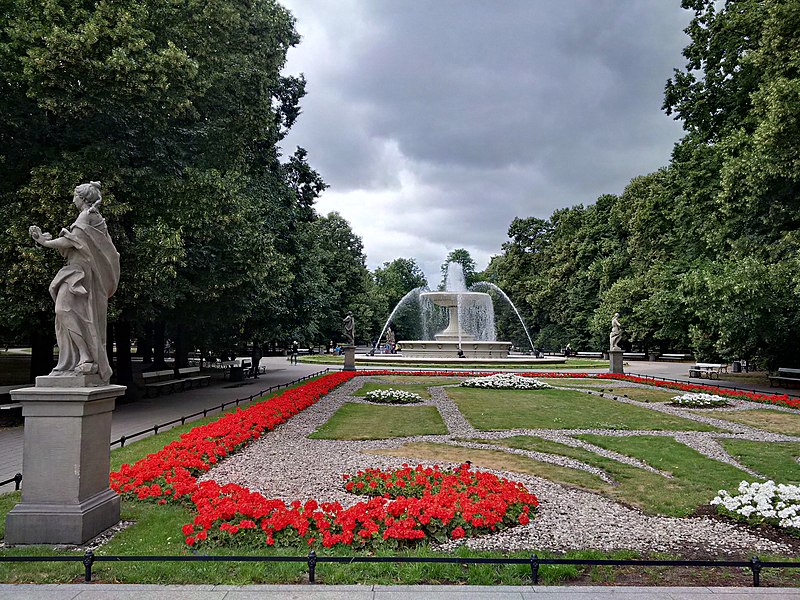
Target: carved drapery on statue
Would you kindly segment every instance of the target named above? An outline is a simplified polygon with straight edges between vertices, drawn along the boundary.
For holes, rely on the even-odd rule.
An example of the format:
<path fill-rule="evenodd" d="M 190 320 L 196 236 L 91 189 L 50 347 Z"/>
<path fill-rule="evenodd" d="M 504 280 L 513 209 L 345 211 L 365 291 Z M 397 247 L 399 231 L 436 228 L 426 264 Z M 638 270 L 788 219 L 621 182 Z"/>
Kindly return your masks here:
<path fill-rule="evenodd" d="M 610 351 L 621 351 L 622 349 L 619 344 L 622 340 L 622 330 L 621 325 L 619 321 L 619 313 L 615 313 L 612 318 L 612 326 L 610 334 Z"/>
<path fill-rule="evenodd" d="M 119 255 L 108 233 L 106 223 L 97 208 L 100 202 L 99 181 L 76 187 L 74 201 L 80 212 L 75 222 L 55 239 L 35 227 L 31 227 L 31 236 L 43 246 L 57 249 L 65 258 L 67 264 L 58 272 L 48 288 L 55 303 L 55 327 L 60 359 L 50 376 L 98 375 L 102 383 L 107 384 L 112 373 L 105 348 L 108 300 L 116 291 L 120 274 L 120 262 Z"/>
<path fill-rule="evenodd" d="M 348 345 L 354 345 L 355 341 L 354 332 L 354 319 L 352 314 L 353 313 L 349 311 L 343 321 L 344 331 L 345 337 Z"/>

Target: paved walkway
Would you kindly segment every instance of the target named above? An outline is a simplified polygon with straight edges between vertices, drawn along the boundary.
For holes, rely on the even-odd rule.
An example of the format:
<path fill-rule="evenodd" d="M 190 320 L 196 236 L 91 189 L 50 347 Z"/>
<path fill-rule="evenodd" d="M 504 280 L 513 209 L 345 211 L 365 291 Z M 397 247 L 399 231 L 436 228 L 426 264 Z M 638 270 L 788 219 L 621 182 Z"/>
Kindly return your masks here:
<path fill-rule="evenodd" d="M 256 379 L 247 379 L 241 382 L 214 380 L 209 386 L 150 398 L 142 398 L 129 404 L 118 404 L 113 414 L 110 441 L 117 440 L 123 435 L 127 436 L 189 414 L 217 407 L 222 403 L 259 394 L 270 387 L 289 382 L 325 369 L 326 365 L 291 364 L 283 357 L 263 358 L 260 364 L 268 370 Z M 0 482 L 9 479 L 22 470 L 23 426 L 0 429 Z M 8 485 L 0 488 L 1 494 L 14 488 Z"/>
<path fill-rule="evenodd" d="M 359 586 L 291 585 L 269 586 L 215 586 L 209 585 L 179 586 L 88 584 L 42 585 L 16 585 L 0 584 L 0 600 L 98 600 L 102 599 L 141 600 L 280 600 L 308 598 L 318 600 L 517 600 L 537 598 L 552 600 L 572 599 L 665 600 L 705 599 L 710 600 L 735 600 L 800 599 L 800 588 L 719 588 L 697 587 L 687 588 L 653 587 L 529 586 Z M 239 383 L 215 381 L 211 386 L 119 405 L 114 412 L 111 439 L 117 439 L 193 412 L 218 407 L 221 403 L 258 394 L 271 386 L 286 383 L 322 370 L 325 366 L 304 364 L 292 365 L 284 358 L 263 358 L 261 364 L 267 368 L 267 374 Z M 0 429 L 0 481 L 9 478 L 22 469 L 23 427 Z M 626 366 L 625 372 L 688 381 L 688 366 L 684 363 L 633 362 Z M 777 393 L 769 387 L 740 384 L 770 393 Z M 736 382 L 721 381 L 722 385 L 734 386 Z M 589 370 L 600 373 L 605 369 Z"/>
<path fill-rule="evenodd" d="M 800 589 L 786 588 L 633 587 L 501 586 L 353 586 L 295 585 L 217 586 L 205 585 L 183 586 L 89 584 L 53 585 L 0 585 L 0 600 L 269 600 L 309 599 L 314 600 L 535 600 L 588 600 L 593 599 L 616 600 L 791 600 L 800 599 Z"/>

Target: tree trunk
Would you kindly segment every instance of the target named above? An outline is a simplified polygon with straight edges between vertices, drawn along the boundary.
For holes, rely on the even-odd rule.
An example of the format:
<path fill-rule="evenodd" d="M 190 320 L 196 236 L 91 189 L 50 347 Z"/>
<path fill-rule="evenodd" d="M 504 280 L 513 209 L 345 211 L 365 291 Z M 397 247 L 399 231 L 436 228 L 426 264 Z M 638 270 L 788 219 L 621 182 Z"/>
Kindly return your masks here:
<path fill-rule="evenodd" d="M 31 355 L 30 376 L 30 381 L 34 382 L 36 376 L 44 375 L 48 375 L 52 370 L 55 365 L 53 349 L 55 342 L 55 335 L 51 326 L 44 328 L 40 325 L 31 332 L 31 345 L 32 351 Z"/>
<path fill-rule="evenodd" d="M 186 341 L 185 329 L 183 325 L 179 324 L 176 328 L 176 335 L 174 351 L 175 363 L 175 368 L 184 368 L 188 366 L 188 349 Z"/>
<path fill-rule="evenodd" d="M 153 334 L 153 364 L 151 368 L 153 370 L 164 370 L 167 366 L 165 360 L 165 330 L 166 326 L 164 321 L 158 321 L 154 323 Z"/>
<path fill-rule="evenodd" d="M 114 347 L 115 337 L 114 324 L 109 322 L 108 321 L 106 328 L 106 346 L 105 350 L 106 352 L 109 365 L 113 370 L 115 368 L 114 361 L 115 358 L 114 353 Z"/>
<path fill-rule="evenodd" d="M 133 381 L 133 372 L 130 348 L 131 336 L 131 325 L 129 321 L 123 320 L 119 320 L 115 325 L 116 340 L 117 344 L 116 378 L 117 384 L 127 386 L 131 389 Z"/>
<path fill-rule="evenodd" d="M 152 350 L 153 344 L 153 323 L 149 321 L 144 324 L 142 336 L 138 341 L 137 346 L 137 355 L 141 356 L 144 364 L 152 364 L 153 360 L 153 354 Z"/>

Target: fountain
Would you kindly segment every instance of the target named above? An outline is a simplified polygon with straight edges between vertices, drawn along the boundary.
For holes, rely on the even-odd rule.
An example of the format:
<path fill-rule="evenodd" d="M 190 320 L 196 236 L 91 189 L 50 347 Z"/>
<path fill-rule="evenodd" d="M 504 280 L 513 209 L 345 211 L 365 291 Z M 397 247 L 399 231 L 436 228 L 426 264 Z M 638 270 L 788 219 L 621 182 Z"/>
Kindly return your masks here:
<path fill-rule="evenodd" d="M 420 301 L 445 308 L 448 312 L 449 318 L 447 328 L 434 335 L 434 340 L 401 340 L 399 344 L 403 356 L 415 358 L 507 358 L 512 343 L 495 340 L 494 311 L 490 294 L 467 290 L 462 267 L 459 263 L 448 263 L 444 291 L 419 292 Z"/>

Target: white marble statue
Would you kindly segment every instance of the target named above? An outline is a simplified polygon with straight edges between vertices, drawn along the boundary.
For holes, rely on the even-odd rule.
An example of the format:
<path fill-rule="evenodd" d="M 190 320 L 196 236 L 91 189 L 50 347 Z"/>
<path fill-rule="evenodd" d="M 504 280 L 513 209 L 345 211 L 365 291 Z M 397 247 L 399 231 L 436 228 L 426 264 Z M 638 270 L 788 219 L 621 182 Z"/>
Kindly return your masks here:
<path fill-rule="evenodd" d="M 355 342 L 354 331 L 354 319 L 351 311 L 348 312 L 343 321 L 344 330 L 347 343 L 352 346 Z"/>
<path fill-rule="evenodd" d="M 622 351 L 619 345 L 622 339 L 622 329 L 619 320 L 619 314 L 618 312 L 613 315 L 611 323 L 612 323 L 612 326 L 610 334 L 610 351 Z"/>
<path fill-rule="evenodd" d="M 32 226 L 29 230 L 33 239 L 42 246 L 56 249 L 66 258 L 66 264 L 57 274 L 48 289 L 55 303 L 55 327 L 60 359 L 50 376 L 97 375 L 103 385 L 109 382 L 111 370 L 105 347 L 108 300 L 116 290 L 120 273 L 119 255 L 108 233 L 106 223 L 98 210 L 101 201 L 100 182 L 91 182 L 75 187 L 73 201 L 80 212 L 76 220 L 70 227 L 61 230 L 59 237 L 53 238 L 51 234 L 42 232 L 38 226 Z"/>

